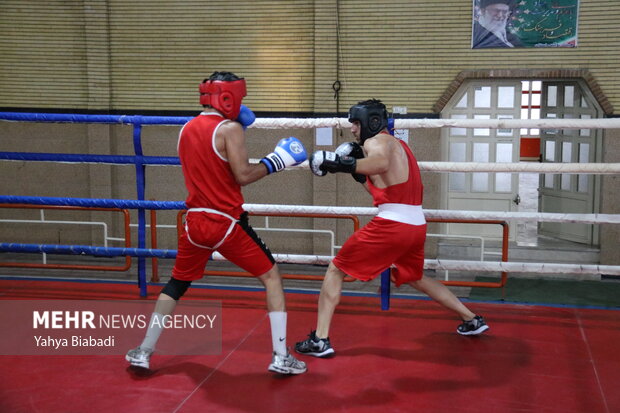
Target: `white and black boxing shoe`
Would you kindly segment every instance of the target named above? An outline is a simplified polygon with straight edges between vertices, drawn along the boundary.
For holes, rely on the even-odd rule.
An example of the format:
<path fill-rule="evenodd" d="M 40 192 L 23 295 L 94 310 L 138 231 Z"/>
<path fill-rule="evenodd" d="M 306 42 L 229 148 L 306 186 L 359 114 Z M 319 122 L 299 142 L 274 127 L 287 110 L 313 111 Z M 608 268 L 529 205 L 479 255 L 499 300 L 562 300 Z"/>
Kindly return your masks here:
<path fill-rule="evenodd" d="M 461 335 L 476 335 L 480 334 L 489 329 L 489 327 L 481 316 L 477 315 L 471 320 L 465 321 L 457 327 L 457 333 Z"/>
<path fill-rule="evenodd" d="M 334 354 L 335 352 L 330 342 L 329 338 L 321 339 L 316 336 L 316 331 L 312 330 L 307 339 L 301 342 L 296 343 L 295 348 L 296 352 L 303 354 L 321 358 L 330 356 Z"/>

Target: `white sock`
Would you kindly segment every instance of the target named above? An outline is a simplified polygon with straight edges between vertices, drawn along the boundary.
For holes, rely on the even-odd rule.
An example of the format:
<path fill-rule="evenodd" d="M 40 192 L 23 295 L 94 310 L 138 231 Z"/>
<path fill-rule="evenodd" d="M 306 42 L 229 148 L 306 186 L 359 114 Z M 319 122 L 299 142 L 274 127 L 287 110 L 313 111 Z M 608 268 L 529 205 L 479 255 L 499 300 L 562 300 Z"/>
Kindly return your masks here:
<path fill-rule="evenodd" d="M 287 313 L 280 311 L 274 311 L 267 314 L 269 314 L 271 329 L 273 351 L 281 355 L 287 355 L 286 339 L 287 319 Z"/>
<path fill-rule="evenodd" d="M 151 317 L 144 340 L 140 346 L 140 348 L 149 350 L 154 351 L 157 342 L 163 330 L 163 315 L 157 312 L 153 312 Z"/>

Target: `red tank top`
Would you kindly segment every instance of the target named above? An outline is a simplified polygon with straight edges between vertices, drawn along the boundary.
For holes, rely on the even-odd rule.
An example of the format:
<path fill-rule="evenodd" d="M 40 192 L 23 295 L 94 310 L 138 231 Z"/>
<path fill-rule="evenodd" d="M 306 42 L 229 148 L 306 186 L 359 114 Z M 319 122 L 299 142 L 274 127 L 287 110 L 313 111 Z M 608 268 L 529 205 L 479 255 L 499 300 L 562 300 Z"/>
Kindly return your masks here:
<path fill-rule="evenodd" d="M 227 120 L 216 114 L 201 114 L 185 124 L 180 133 L 178 145 L 178 151 L 188 194 L 186 204 L 188 208 L 211 208 L 238 218 L 243 211 L 242 206 L 244 201 L 240 185 L 236 182 L 229 164 L 215 149 L 215 136 L 218 129 Z"/>
<path fill-rule="evenodd" d="M 407 181 L 384 188 L 378 188 L 372 184 L 371 180 L 368 178 L 368 186 L 373 199 L 373 205 L 376 206 L 387 203 L 395 203 L 413 205 L 422 205 L 423 199 L 423 185 L 421 179 L 420 171 L 415 157 L 405 141 L 399 140 L 407 155 L 408 161 L 409 172 Z"/>

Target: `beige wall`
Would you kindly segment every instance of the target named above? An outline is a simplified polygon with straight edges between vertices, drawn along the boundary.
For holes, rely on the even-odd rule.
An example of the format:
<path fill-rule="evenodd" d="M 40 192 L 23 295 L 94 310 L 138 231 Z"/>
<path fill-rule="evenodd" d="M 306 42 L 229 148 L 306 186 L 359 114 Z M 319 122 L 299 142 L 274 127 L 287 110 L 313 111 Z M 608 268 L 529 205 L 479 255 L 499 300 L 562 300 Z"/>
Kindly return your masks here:
<path fill-rule="evenodd" d="M 620 265 L 620 225 L 607 225 L 601 225 L 600 243 L 601 259 L 601 264 L 614 265 Z M 620 214 L 620 176 L 616 175 L 603 175 L 602 182 L 601 213 L 612 214 Z M 603 163 L 620 163 L 620 130 L 606 130 L 604 137 Z"/>
<path fill-rule="evenodd" d="M 249 94 L 246 104 L 258 111 L 280 111 L 329 112 L 344 111 L 358 100 L 374 97 L 382 98 L 388 106 L 408 106 L 409 112 L 428 113 L 455 77 L 465 70 L 540 69 L 584 69 L 590 72 L 614 107 L 620 106 L 619 34 L 620 1 L 580 0 L 578 48 L 561 49 L 471 49 L 472 4 L 471 0 L 448 0 L 440 2 L 400 0 L 387 2 L 319 0 L 267 1 L 257 0 L 221 1 L 170 1 L 128 2 L 119 0 L 68 2 L 6 0 L 0 3 L 0 103 L 3 107 L 122 110 L 194 110 L 198 82 L 214 70 L 231 70 L 247 77 Z M 332 85 L 338 79 L 342 84 L 339 101 L 335 100 Z"/>

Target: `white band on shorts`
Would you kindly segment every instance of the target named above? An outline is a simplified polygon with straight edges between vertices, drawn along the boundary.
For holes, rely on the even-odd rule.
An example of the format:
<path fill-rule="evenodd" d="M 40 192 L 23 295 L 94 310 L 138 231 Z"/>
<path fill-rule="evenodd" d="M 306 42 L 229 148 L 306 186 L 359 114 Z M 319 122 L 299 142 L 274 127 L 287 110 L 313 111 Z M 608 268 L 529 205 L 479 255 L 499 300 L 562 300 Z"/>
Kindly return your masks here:
<path fill-rule="evenodd" d="M 186 222 L 185 228 L 188 239 L 190 243 L 196 246 L 201 248 L 212 249 L 214 250 L 221 246 L 228 236 L 229 236 L 238 220 L 227 214 L 220 211 L 208 208 L 191 208 L 186 211 L 189 212 L 205 212 L 224 216 L 231 220 L 231 223 L 227 231 L 222 239 L 215 245 L 211 247 L 198 244 L 191 239 L 189 235 L 189 230 Z"/>
<path fill-rule="evenodd" d="M 426 222 L 421 205 L 413 205 L 393 203 L 386 203 L 384 204 L 378 205 L 378 212 L 377 216 L 386 219 L 412 225 L 424 225 Z"/>

